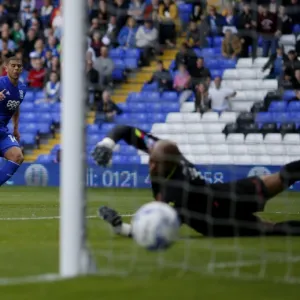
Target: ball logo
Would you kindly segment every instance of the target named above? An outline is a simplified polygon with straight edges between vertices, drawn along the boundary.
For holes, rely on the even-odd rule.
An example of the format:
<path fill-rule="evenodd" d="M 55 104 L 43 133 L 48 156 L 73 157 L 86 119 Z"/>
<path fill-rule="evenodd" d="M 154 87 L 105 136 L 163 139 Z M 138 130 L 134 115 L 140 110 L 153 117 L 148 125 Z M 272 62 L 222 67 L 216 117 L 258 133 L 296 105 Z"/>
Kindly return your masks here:
<path fill-rule="evenodd" d="M 47 186 L 48 182 L 48 172 L 46 168 L 43 165 L 39 164 L 32 164 L 26 169 L 25 174 L 25 180 L 27 185 L 30 186 Z"/>
<path fill-rule="evenodd" d="M 14 100 L 9 100 L 7 103 L 7 109 L 10 110 L 16 110 L 20 104 L 20 101 Z"/>
<path fill-rule="evenodd" d="M 253 167 L 248 173 L 248 177 L 257 176 L 269 175 L 271 174 L 270 170 L 265 167 L 261 166 L 256 166 L 258 167 Z"/>

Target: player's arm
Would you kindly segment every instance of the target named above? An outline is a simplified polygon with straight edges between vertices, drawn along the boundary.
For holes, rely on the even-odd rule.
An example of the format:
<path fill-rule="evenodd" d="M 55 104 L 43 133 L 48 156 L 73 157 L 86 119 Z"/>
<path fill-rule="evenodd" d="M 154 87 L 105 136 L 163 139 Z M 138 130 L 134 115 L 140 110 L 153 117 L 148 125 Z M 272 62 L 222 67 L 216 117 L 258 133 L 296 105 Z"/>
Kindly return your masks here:
<path fill-rule="evenodd" d="M 138 128 L 130 126 L 124 125 L 117 125 L 112 129 L 104 139 L 97 144 L 92 154 L 93 158 L 99 165 L 106 166 L 109 162 L 111 158 L 113 150 L 115 146 L 119 141 L 123 140 L 129 145 L 131 145 L 137 149 L 148 153 L 154 142 L 158 140 L 158 138 L 149 134 L 142 130 Z"/>
<path fill-rule="evenodd" d="M 19 106 L 18 108 L 12 117 L 13 127 L 13 133 L 14 137 L 17 139 L 18 143 L 20 139 L 19 126 L 20 110 Z"/>

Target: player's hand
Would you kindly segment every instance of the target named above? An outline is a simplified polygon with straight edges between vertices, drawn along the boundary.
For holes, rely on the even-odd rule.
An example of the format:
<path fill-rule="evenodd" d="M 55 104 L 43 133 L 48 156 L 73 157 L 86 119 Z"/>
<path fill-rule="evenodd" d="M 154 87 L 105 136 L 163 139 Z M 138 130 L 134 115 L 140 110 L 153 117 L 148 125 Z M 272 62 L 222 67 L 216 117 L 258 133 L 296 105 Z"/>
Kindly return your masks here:
<path fill-rule="evenodd" d="M 16 139 L 19 143 L 20 141 L 20 134 L 18 129 L 14 129 L 13 134 L 13 135 Z"/>
<path fill-rule="evenodd" d="M 107 146 L 104 145 L 100 143 L 98 144 L 97 144 L 92 153 L 92 156 L 95 161 L 98 165 L 106 167 L 107 166 L 108 166 L 112 157 L 112 149 Z"/>
<path fill-rule="evenodd" d="M 114 210 L 108 207 L 104 206 L 103 206 L 99 208 L 98 213 L 99 217 L 100 217 L 114 227 L 118 227 L 122 225 L 122 217 Z"/>
<path fill-rule="evenodd" d="M 0 101 L 4 100 L 6 98 L 5 93 L 6 89 L 5 89 L 1 91 L 0 94 Z"/>

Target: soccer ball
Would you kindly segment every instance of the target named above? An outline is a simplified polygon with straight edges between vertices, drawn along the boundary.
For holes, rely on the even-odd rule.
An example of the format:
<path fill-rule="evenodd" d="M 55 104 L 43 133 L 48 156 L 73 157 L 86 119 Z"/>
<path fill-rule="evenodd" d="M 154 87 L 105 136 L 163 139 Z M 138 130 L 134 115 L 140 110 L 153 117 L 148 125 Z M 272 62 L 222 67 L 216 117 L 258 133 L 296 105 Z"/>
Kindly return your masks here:
<path fill-rule="evenodd" d="M 174 209 L 165 203 L 161 202 L 152 202 L 142 206 L 135 214 L 132 220 L 132 233 L 133 237 L 137 244 L 149 250 L 155 251 L 156 250 L 162 250 L 168 248 L 177 238 L 180 225 L 177 213 Z"/>

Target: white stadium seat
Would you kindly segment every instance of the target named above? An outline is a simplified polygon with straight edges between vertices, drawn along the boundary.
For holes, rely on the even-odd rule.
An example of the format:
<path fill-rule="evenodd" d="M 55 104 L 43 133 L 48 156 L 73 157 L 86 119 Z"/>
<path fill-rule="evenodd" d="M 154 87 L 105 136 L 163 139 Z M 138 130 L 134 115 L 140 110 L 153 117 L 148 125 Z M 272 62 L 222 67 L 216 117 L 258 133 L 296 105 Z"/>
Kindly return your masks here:
<path fill-rule="evenodd" d="M 216 155 L 212 156 L 213 163 L 219 165 L 228 165 L 232 164 L 232 157 L 229 155 L 223 154 L 225 155 Z"/>
<path fill-rule="evenodd" d="M 219 114 L 216 112 L 207 112 L 202 115 L 201 122 L 210 122 L 217 123 L 219 120 Z M 207 126 L 209 126 L 208 124 Z"/>
<path fill-rule="evenodd" d="M 226 69 L 223 74 L 223 76 L 222 76 L 224 80 L 229 79 L 239 79 L 238 76 L 238 71 L 235 69 Z"/>
<path fill-rule="evenodd" d="M 281 166 L 287 163 L 288 159 L 288 157 L 284 156 L 272 156 L 270 157 L 271 159 L 271 163 L 272 165 Z"/>
<path fill-rule="evenodd" d="M 247 146 L 245 145 L 241 145 L 243 144 L 237 145 L 232 144 L 228 145 L 228 153 L 232 155 L 247 155 Z"/>
<path fill-rule="evenodd" d="M 253 90 L 251 91 L 247 90 L 249 91 L 245 91 L 245 96 L 248 101 L 252 101 L 257 102 L 263 101 L 264 98 L 268 91 L 255 91 Z"/>
<path fill-rule="evenodd" d="M 279 40 L 279 44 L 282 45 L 287 45 L 292 46 L 296 44 L 296 38 L 294 34 L 290 34 L 286 35 L 282 35 Z"/>
<path fill-rule="evenodd" d="M 253 67 L 257 68 L 261 68 L 265 66 L 264 65 L 268 62 L 269 58 L 261 57 L 259 57 L 255 59 L 253 63 Z"/>
<path fill-rule="evenodd" d="M 166 118 L 166 123 L 183 123 L 183 117 L 181 113 L 169 113 Z"/>
<path fill-rule="evenodd" d="M 216 134 L 212 134 L 206 135 L 206 142 L 209 144 L 222 144 L 226 143 L 226 138 L 224 134 L 222 133 L 214 133 Z"/>
<path fill-rule="evenodd" d="M 182 104 L 180 111 L 183 112 L 193 112 L 195 107 L 195 106 L 194 102 L 186 102 Z"/>
<path fill-rule="evenodd" d="M 271 157 L 267 155 L 258 155 L 253 157 L 254 161 L 252 162 L 256 165 L 268 165 L 272 164 Z"/>
<path fill-rule="evenodd" d="M 191 146 L 186 144 L 185 145 L 181 144 L 182 145 L 178 145 L 179 149 L 183 155 L 187 155 L 191 154 Z"/>
<path fill-rule="evenodd" d="M 246 79 L 248 80 L 243 80 L 241 81 L 242 85 L 242 90 L 251 90 L 253 93 L 253 90 L 256 90 L 260 88 L 261 80 L 253 79 Z"/>
<path fill-rule="evenodd" d="M 173 134 L 172 137 L 167 136 L 169 137 L 165 139 L 169 139 L 178 144 L 189 144 L 189 140 L 187 135 L 183 134 L 179 135 Z"/>
<path fill-rule="evenodd" d="M 203 124 L 196 124 L 190 125 L 188 124 L 186 125 L 188 130 L 187 132 L 190 133 L 203 133 L 204 131 Z"/>
<path fill-rule="evenodd" d="M 267 144 L 281 144 L 282 138 L 281 134 L 279 133 L 270 133 L 266 134 L 266 135 L 264 139 L 264 143 Z"/>
<path fill-rule="evenodd" d="M 250 110 L 253 105 L 254 101 L 232 101 L 232 106 L 231 106 L 233 111 L 236 112 L 241 112 L 250 111 Z"/>
<path fill-rule="evenodd" d="M 229 144 L 244 144 L 244 135 L 241 133 L 232 133 L 227 136 L 226 142 Z"/>
<path fill-rule="evenodd" d="M 241 80 L 223 80 L 222 83 L 222 87 L 230 88 L 234 90 L 241 90 L 242 88 L 242 84 Z"/>
<path fill-rule="evenodd" d="M 274 79 L 265 79 L 267 80 L 262 80 L 261 84 L 259 88 L 261 89 L 270 90 L 277 90 L 278 88 L 278 80 Z"/>
<path fill-rule="evenodd" d="M 221 123 L 210 123 L 208 124 L 203 124 L 203 132 L 206 133 L 221 133 L 223 130 L 225 126 L 225 124 Z"/>
<path fill-rule="evenodd" d="M 247 145 L 247 153 L 250 155 L 264 155 L 266 153 L 265 146 L 261 144 L 257 144 L 259 145 Z"/>
<path fill-rule="evenodd" d="M 276 155 L 274 156 L 281 155 L 285 155 L 286 153 L 286 149 L 284 145 L 279 144 L 275 146 L 273 145 L 268 145 L 264 146 L 266 147 L 266 154 L 271 155 Z"/>
<path fill-rule="evenodd" d="M 200 113 L 184 113 L 182 114 L 183 118 L 183 121 L 186 123 L 199 123 L 201 118 L 201 117 Z"/>
<path fill-rule="evenodd" d="M 233 100 L 231 101 L 246 101 L 247 99 L 246 100 L 246 95 L 245 91 L 237 91 L 235 97 L 231 99 Z"/>
<path fill-rule="evenodd" d="M 189 154 L 190 155 L 186 155 L 186 159 L 193 164 L 196 164 L 195 157 L 193 155 Z"/>
<path fill-rule="evenodd" d="M 190 154 L 195 155 L 205 154 L 209 154 L 210 152 L 210 147 L 208 145 L 204 144 L 203 145 L 199 144 L 197 145 L 192 145 L 190 148 Z"/>
<path fill-rule="evenodd" d="M 300 143 L 300 135 L 295 133 L 296 134 L 291 133 L 289 134 L 285 134 L 283 138 L 283 143 L 287 145 L 292 145 L 294 144 L 299 145 Z"/>
<path fill-rule="evenodd" d="M 263 72 L 261 68 L 258 69 L 254 69 L 256 70 L 256 78 L 259 79 L 263 79 L 270 74 L 270 69 L 267 69 L 264 71 Z"/>
<path fill-rule="evenodd" d="M 172 134 L 171 133 L 177 134 L 184 133 L 186 132 L 184 124 L 173 124 L 161 123 L 157 123 L 153 125 L 152 130 L 153 133 Z"/>
<path fill-rule="evenodd" d="M 203 134 L 188 134 L 188 140 L 189 144 L 202 144 L 206 143 L 206 136 Z"/>
<path fill-rule="evenodd" d="M 234 112 L 225 112 L 221 113 L 221 114 L 219 118 L 219 122 L 228 123 L 233 123 L 235 122 L 237 118 L 237 114 Z"/>
<path fill-rule="evenodd" d="M 228 154 L 228 145 L 224 144 L 219 144 L 218 146 L 212 145 L 210 145 L 210 153 L 214 155 L 217 155 Z"/>
<path fill-rule="evenodd" d="M 198 156 L 194 156 L 195 164 L 204 165 L 211 165 L 213 162 L 212 156 L 208 155 L 202 155 Z"/>
<path fill-rule="evenodd" d="M 240 58 L 237 62 L 236 68 L 251 68 L 253 64 L 252 58 Z"/>
<path fill-rule="evenodd" d="M 293 156 L 300 157 L 299 146 L 297 145 L 290 145 L 286 146 L 286 148 L 288 156 Z"/>
<path fill-rule="evenodd" d="M 233 161 L 235 165 L 250 165 L 253 163 L 253 159 L 252 156 L 248 155 L 237 155 L 233 157 Z"/>
<path fill-rule="evenodd" d="M 245 138 L 245 144 L 259 144 L 263 143 L 263 135 L 259 133 L 249 133 L 251 134 L 247 134 L 247 136 Z"/>
<path fill-rule="evenodd" d="M 242 79 L 240 80 L 247 79 L 256 79 L 256 74 L 257 74 L 255 69 L 238 69 L 237 72 L 238 79 Z"/>

